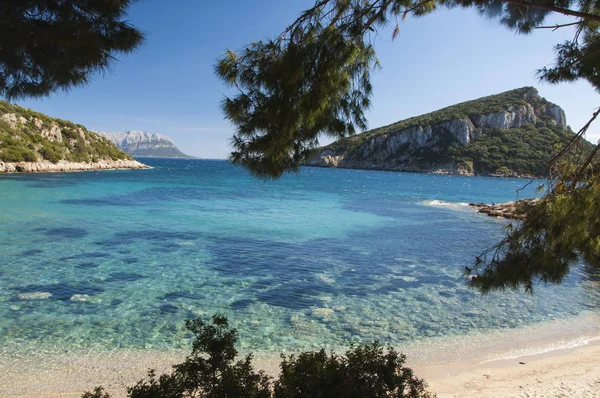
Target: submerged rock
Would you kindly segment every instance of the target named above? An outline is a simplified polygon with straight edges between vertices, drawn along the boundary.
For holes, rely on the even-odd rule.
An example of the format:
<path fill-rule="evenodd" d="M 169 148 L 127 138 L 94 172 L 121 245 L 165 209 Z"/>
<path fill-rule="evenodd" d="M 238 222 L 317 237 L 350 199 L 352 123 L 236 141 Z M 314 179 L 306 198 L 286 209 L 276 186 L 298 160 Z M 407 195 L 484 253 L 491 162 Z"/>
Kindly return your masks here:
<path fill-rule="evenodd" d="M 85 302 L 94 304 L 98 304 L 102 302 L 102 299 L 98 297 L 87 295 L 89 294 L 73 294 L 70 299 L 70 301 L 75 302 Z"/>
<path fill-rule="evenodd" d="M 24 300 L 32 300 L 36 299 L 38 300 L 43 299 L 47 299 L 51 297 L 52 297 L 52 293 L 46 292 L 32 292 L 28 293 L 21 293 L 18 295 L 19 299 Z"/>
<path fill-rule="evenodd" d="M 333 309 L 329 308 L 321 307 L 316 307 L 318 308 L 313 308 L 311 312 L 312 315 L 318 318 L 325 319 L 323 320 L 328 319 L 332 316 L 333 316 L 335 311 Z"/>

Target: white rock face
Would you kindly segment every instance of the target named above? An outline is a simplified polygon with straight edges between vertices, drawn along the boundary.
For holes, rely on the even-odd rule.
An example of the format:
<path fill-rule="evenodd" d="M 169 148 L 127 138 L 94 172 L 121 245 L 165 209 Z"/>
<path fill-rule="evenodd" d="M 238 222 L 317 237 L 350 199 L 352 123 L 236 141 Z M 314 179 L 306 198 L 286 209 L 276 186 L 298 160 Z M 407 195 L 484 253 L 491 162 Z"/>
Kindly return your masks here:
<path fill-rule="evenodd" d="M 335 156 L 324 154 L 322 154 L 316 161 L 318 162 L 318 166 L 323 167 L 337 167 L 339 163 L 343 160 L 344 156 Z"/>
<path fill-rule="evenodd" d="M 52 125 L 49 129 L 42 129 L 40 132 L 41 135 L 51 141 L 57 141 L 62 142 L 63 139 L 60 127 L 56 125 Z"/>
<path fill-rule="evenodd" d="M 553 120 L 558 124 L 564 128 L 568 127 L 567 126 L 566 117 L 564 110 L 557 105 L 555 104 L 550 104 L 546 106 L 546 111 L 551 115 Z"/>
<path fill-rule="evenodd" d="M 43 121 L 42 120 L 35 117 L 31 118 L 31 119 L 35 126 L 39 129 L 41 129 L 43 125 Z"/>
<path fill-rule="evenodd" d="M 14 129 L 15 128 L 19 127 L 27 122 L 27 119 L 24 118 L 13 113 L 8 113 L 1 116 L 0 115 L 0 119 L 8 123 L 9 126 Z"/>
<path fill-rule="evenodd" d="M 479 124 L 479 128 L 495 128 L 502 129 L 519 128 L 528 123 L 536 123 L 536 118 L 535 111 L 531 105 L 527 104 L 526 106 L 521 106 L 505 111 L 483 115 L 481 117 Z"/>
<path fill-rule="evenodd" d="M 466 119 L 452 120 L 441 124 L 440 127 L 443 130 L 451 133 L 454 137 L 461 145 L 465 145 L 470 143 L 472 139 L 474 132 L 474 127 L 469 118 Z"/>

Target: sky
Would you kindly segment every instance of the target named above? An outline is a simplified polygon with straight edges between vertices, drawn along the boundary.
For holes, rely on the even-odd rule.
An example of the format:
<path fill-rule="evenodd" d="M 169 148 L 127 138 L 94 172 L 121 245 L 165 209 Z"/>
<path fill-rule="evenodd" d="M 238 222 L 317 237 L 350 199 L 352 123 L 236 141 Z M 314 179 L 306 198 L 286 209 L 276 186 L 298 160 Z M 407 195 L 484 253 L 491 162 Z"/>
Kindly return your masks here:
<path fill-rule="evenodd" d="M 315 0 L 236 0 L 209 2 L 193 0 L 143 0 L 130 7 L 127 19 L 145 34 L 146 43 L 132 54 L 120 56 L 109 72 L 96 76 L 89 85 L 54 94 L 41 100 L 17 100 L 16 104 L 56 117 L 85 125 L 88 129 L 112 132 L 139 130 L 169 135 L 181 150 L 190 155 L 205 158 L 227 158 L 235 128 L 223 117 L 219 104 L 230 92 L 212 72 L 217 58 L 227 50 L 239 50 L 253 41 L 275 37 L 303 11 L 313 5 Z M 374 72 L 372 106 L 366 113 L 370 129 L 461 102 L 525 86 L 535 86 L 541 95 L 565 109 L 568 125 L 579 131 L 600 104 L 600 97 L 587 82 L 553 85 L 538 82 L 536 70 L 553 62 L 555 45 L 569 38 L 572 32 L 567 28 L 557 30 L 543 29 L 526 36 L 517 35 L 474 10 L 440 10 L 421 18 L 409 17 L 400 23 L 399 37 L 392 41 L 393 26 L 380 31 L 374 43 L 382 68 Z M 593 142 L 600 140 L 600 131 L 593 126 L 586 137 Z M 557 17 L 550 17 L 547 25 L 566 21 Z M 331 140 L 321 139 L 323 145 Z"/>

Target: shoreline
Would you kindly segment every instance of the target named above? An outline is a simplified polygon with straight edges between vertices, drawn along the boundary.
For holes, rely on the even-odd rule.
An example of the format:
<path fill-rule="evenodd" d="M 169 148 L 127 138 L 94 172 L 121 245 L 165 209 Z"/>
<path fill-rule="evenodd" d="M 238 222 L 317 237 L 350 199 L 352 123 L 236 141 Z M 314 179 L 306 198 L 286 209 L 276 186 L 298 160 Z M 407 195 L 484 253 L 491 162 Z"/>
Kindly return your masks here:
<path fill-rule="evenodd" d="M 430 391 L 438 394 L 438 398 L 557 396 L 573 396 L 600 397 L 600 379 L 600 369 L 597 365 L 600 355 L 600 314 L 588 313 L 566 319 L 545 322 L 515 329 L 487 331 L 466 335 L 431 338 L 410 343 L 397 349 L 407 355 L 407 365 L 414 369 L 416 375 L 428 383 Z M 116 398 L 126 396 L 126 386 L 132 385 L 145 375 L 148 369 L 153 368 L 159 373 L 170 370 L 171 365 L 182 361 L 188 353 L 189 349 L 115 349 L 108 351 L 66 351 L 60 347 L 51 348 L 33 347 L 9 354 L 9 347 L 0 348 L 0 396 L 7 398 L 44 397 L 80 397 L 83 392 L 101 384 Z M 280 361 L 279 352 L 254 352 L 254 367 L 276 376 Z"/>
<path fill-rule="evenodd" d="M 492 173 L 488 174 L 478 174 L 471 172 L 462 172 L 445 169 L 427 170 L 401 169 L 385 168 L 362 168 L 356 167 L 330 166 L 305 163 L 300 166 L 304 167 L 326 169 L 360 170 L 365 171 L 378 171 L 398 173 L 407 173 L 422 174 L 448 176 L 473 177 L 503 178 L 543 180 L 548 178 L 545 176 L 517 175 L 504 175 Z"/>
<path fill-rule="evenodd" d="M 56 163 L 47 161 L 33 162 L 25 162 L 9 163 L 0 161 L 0 174 L 42 173 L 53 173 L 68 172 L 87 171 L 110 170 L 122 170 L 145 169 L 152 168 L 135 160 L 120 159 L 118 160 L 101 160 L 95 163 L 79 162 L 70 162 L 62 160 Z"/>

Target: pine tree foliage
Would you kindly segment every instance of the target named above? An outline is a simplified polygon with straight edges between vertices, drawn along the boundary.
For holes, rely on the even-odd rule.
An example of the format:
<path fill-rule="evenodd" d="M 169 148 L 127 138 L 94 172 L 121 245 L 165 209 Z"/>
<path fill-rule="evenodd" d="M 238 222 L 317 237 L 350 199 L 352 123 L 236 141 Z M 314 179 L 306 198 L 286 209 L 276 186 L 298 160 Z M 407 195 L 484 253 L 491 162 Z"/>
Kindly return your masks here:
<path fill-rule="evenodd" d="M 377 62 L 374 51 L 366 35 L 376 25 L 385 22 L 385 14 L 364 8 L 362 1 L 338 1 L 326 9 L 324 4 L 306 12 L 277 39 L 252 43 L 239 54 L 230 51 L 218 61 L 216 73 L 225 83 L 237 89 L 240 94 L 224 100 L 222 107 L 226 116 L 237 126 L 237 133 L 233 138 L 234 151 L 231 156 L 232 162 L 244 165 L 256 175 L 263 178 L 278 177 L 286 170 L 294 170 L 318 144 L 318 137 L 322 132 L 337 138 L 354 133 L 355 127 L 366 128 L 364 110 L 369 107 L 371 94 L 370 71 Z"/>
<path fill-rule="evenodd" d="M 471 284 L 484 293 L 494 290 L 517 289 L 522 288 L 531 293 L 536 282 L 551 283 L 560 283 L 567 274 L 570 268 L 583 259 L 590 270 L 600 269 L 600 219 L 598 215 L 600 211 L 600 177 L 596 175 L 571 192 L 562 185 L 546 197 L 529 212 L 528 216 L 522 225 L 510 231 L 506 239 L 486 253 L 480 264 L 475 265 L 476 276 L 471 279 Z"/>
<path fill-rule="evenodd" d="M 531 294 L 536 283 L 560 283 L 572 268 L 583 263 L 586 273 L 592 277 L 600 271 L 600 176 L 597 172 L 600 162 L 597 154 L 599 146 L 595 147 L 594 151 L 582 150 L 581 146 L 575 143 L 563 149 L 562 154 L 553 161 L 552 174 L 546 185 L 538 188 L 547 190 L 546 195 L 529 211 L 525 221 L 515 226 L 508 224 L 506 238 L 477 257 L 473 269 L 467 268 L 471 285 L 484 293 L 494 290 L 523 289 Z"/>
<path fill-rule="evenodd" d="M 55 91 L 64 90 L 88 83 L 94 74 L 107 70 L 117 54 L 131 52 L 143 42 L 143 35 L 125 20 L 127 8 L 136 0 L 2 0 L 0 4 L 0 94 L 8 99 L 45 96 Z"/>

